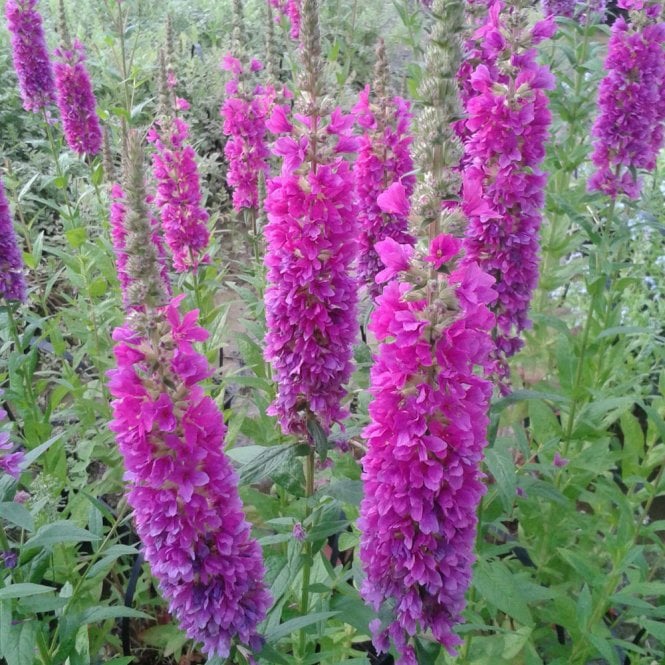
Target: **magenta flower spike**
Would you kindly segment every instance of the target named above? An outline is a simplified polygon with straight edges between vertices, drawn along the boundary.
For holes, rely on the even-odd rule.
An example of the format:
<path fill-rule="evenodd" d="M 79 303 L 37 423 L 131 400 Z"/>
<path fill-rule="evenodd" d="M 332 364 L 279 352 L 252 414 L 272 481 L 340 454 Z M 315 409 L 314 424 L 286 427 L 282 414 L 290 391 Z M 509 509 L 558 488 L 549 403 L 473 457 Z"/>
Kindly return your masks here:
<path fill-rule="evenodd" d="M 400 243 L 414 244 L 414 239 L 408 230 L 408 206 L 396 204 L 396 197 L 406 202 L 412 194 L 415 184 L 414 167 L 410 152 L 412 138 L 410 134 L 410 104 L 400 97 L 390 98 L 387 91 L 388 77 L 385 49 L 381 41 L 378 51 L 377 76 L 377 87 L 378 99 L 371 103 L 369 85 L 360 94 L 358 104 L 353 108 L 353 113 L 362 131 L 354 172 L 358 203 L 358 217 L 360 229 L 358 270 L 359 283 L 366 286 L 372 298 L 377 298 L 382 288 L 376 281 L 376 275 L 384 268 L 374 246 L 388 236 Z M 393 203 L 385 203 L 387 194 Z M 384 205 L 379 201 L 383 197 Z"/>
<path fill-rule="evenodd" d="M 321 53 L 318 35 L 318 7 L 315 0 L 305 0 L 303 8 L 303 80 L 300 87 L 304 92 L 298 103 L 299 111 L 289 120 L 283 107 L 276 107 L 267 126 L 273 133 L 289 132 L 275 141 L 273 153 L 282 159 L 282 174 L 268 181 L 265 208 L 268 218 L 265 233 L 267 248 L 265 259 L 268 285 L 265 295 L 267 330 L 265 356 L 272 366 L 279 393 L 268 413 L 278 416 L 284 433 L 307 435 L 307 423 L 314 417 L 326 431 L 334 422 L 341 422 L 347 414 L 341 404 L 352 368 L 352 348 L 358 325 L 356 319 L 357 284 L 350 271 L 357 252 L 357 210 L 354 192 L 354 180 L 349 164 L 342 155 L 356 150 L 358 144 L 352 134 L 353 118 L 336 109 L 329 115 L 322 110 L 323 93 L 321 89 Z"/>
<path fill-rule="evenodd" d="M 54 66 L 57 101 L 63 125 L 64 136 L 70 148 L 79 155 L 95 155 L 100 152 L 102 145 L 102 132 L 96 110 L 96 100 L 89 75 L 85 63 L 85 51 L 83 45 L 76 39 L 71 46 L 62 46 L 55 51 L 56 59 Z"/>
<path fill-rule="evenodd" d="M 0 297 L 8 301 L 17 301 L 24 302 L 26 298 L 26 286 L 24 274 L 24 266 L 22 254 L 14 228 L 10 208 L 6 196 L 3 182 L 0 179 Z"/>
<path fill-rule="evenodd" d="M 225 428 L 219 409 L 198 384 L 213 373 L 205 358 L 193 348 L 193 343 L 205 340 L 208 333 L 196 324 L 198 311 L 179 314 L 180 296 L 164 306 L 146 312 L 149 323 L 144 330 L 136 317 L 114 331 L 117 368 L 109 373 L 114 418 L 111 424 L 124 459 L 128 486 L 127 500 L 133 509 L 136 529 L 142 543 L 144 555 L 176 620 L 189 637 L 201 643 L 206 654 L 227 658 L 234 640 L 257 649 L 260 643 L 255 628 L 263 619 L 271 601 L 265 586 L 261 548 L 251 535 L 237 490 L 238 479 L 223 451 Z"/>
<path fill-rule="evenodd" d="M 126 198 L 116 189 L 115 218 L 125 227 L 125 236 L 116 242 L 123 247 L 124 263 L 119 262 L 127 277 L 126 302 L 129 311 L 125 323 L 114 331 L 116 368 L 109 372 L 109 389 L 114 398 L 112 428 L 126 467 L 127 495 L 146 559 L 172 614 L 189 637 L 201 643 L 204 653 L 226 659 L 234 641 L 257 648 L 260 642 L 255 630 L 272 602 L 263 582 L 264 572 L 261 551 L 243 514 L 236 475 L 223 452 L 225 427 L 220 410 L 199 385 L 213 373 L 207 359 L 194 348 L 195 343 L 204 341 L 209 334 L 197 324 L 198 311 L 180 312 L 183 295 L 170 299 L 164 284 L 144 195 L 142 157 L 139 137 L 130 133 L 125 178 Z"/>
<path fill-rule="evenodd" d="M 482 375 L 489 371 L 494 319 L 489 307 L 496 295 L 491 286 L 494 280 L 472 262 L 455 263 L 462 242 L 444 233 L 434 238 L 426 255 L 414 255 L 414 249 L 388 238 L 376 245 L 386 269 L 380 279 L 388 282 L 378 299 L 369 326 L 379 344 L 371 374 L 370 423 L 363 433 L 369 449 L 362 461 L 364 493 L 358 525 L 361 531 L 360 556 L 366 578 L 360 591 L 364 599 L 376 611 L 386 610 L 391 618 L 386 624 L 377 619 L 371 625 L 375 648 L 387 653 L 391 640 L 398 652 L 397 665 L 418 665 L 409 639 L 426 630 L 452 654 L 461 641 L 452 629 L 459 623 L 472 573 L 478 504 L 484 491 L 480 463 L 485 444 L 492 384 Z M 450 272 L 431 272 L 448 265 Z"/>
<path fill-rule="evenodd" d="M 577 0 L 542 0 L 542 9 L 545 16 L 561 16 L 571 18 L 574 16 Z"/>
<path fill-rule="evenodd" d="M 55 101 L 55 93 L 54 80 L 44 34 L 41 15 L 38 10 L 38 0 L 6 0 L 5 13 L 12 43 L 13 61 L 19 84 L 19 88 L 25 111 L 39 112 Z"/>
<path fill-rule="evenodd" d="M 188 142 L 189 130 L 187 123 L 181 118 L 163 114 L 156 123 L 156 127 L 148 131 L 148 139 L 155 147 L 152 157 L 154 178 L 157 184 L 155 204 L 159 210 L 165 241 L 172 255 L 174 267 L 177 272 L 196 271 L 200 265 L 208 262 L 209 258 L 206 252 L 210 241 L 208 226 L 209 217 L 201 202 L 202 198 L 199 175 L 195 151 Z M 180 109 L 188 109 L 188 104 L 183 100 L 178 100 Z"/>
<path fill-rule="evenodd" d="M 263 67 L 259 60 L 253 60 L 248 66 L 230 54 L 226 54 L 221 67 L 233 75 L 226 87 L 227 96 L 220 110 L 223 121 L 223 132 L 227 139 L 224 150 L 228 163 L 227 182 L 233 189 L 232 201 L 235 210 L 239 211 L 245 208 L 255 209 L 259 206 L 258 195 L 259 172 L 267 176 L 269 168 L 268 159 L 270 153 L 266 142 L 267 138 L 266 120 L 270 113 L 274 102 L 273 88 L 249 84 L 252 75 Z"/>
<path fill-rule="evenodd" d="M 588 183 L 589 190 L 602 192 L 613 198 L 623 193 L 631 198 L 638 198 L 641 190 L 641 180 L 636 170 L 654 171 L 658 154 L 663 145 L 665 118 L 665 48 L 665 23 L 662 19 L 662 3 L 625 0 L 619 4 L 630 11 L 631 23 L 619 17 L 613 25 L 605 65 L 607 73 L 601 82 L 598 97 L 598 114 L 592 129 L 594 144 L 592 160 L 596 168 Z"/>
<path fill-rule="evenodd" d="M 275 8 L 278 13 L 275 20 L 279 21 L 283 17 L 287 18 L 290 25 L 289 34 L 292 39 L 298 40 L 300 36 L 301 22 L 302 0 L 269 0 L 271 6 Z"/>
<path fill-rule="evenodd" d="M 504 358 L 517 352 L 523 344 L 519 334 L 529 326 L 528 311 L 532 293 L 538 278 L 539 233 L 547 175 L 539 169 L 544 157 L 551 119 L 546 91 L 553 87 L 553 77 L 547 68 L 537 63 L 535 49 L 530 46 L 551 35 L 554 28 L 551 17 L 516 34 L 505 27 L 503 12 L 514 12 L 497 0 L 490 7 L 486 24 L 474 36 L 484 43 L 489 56 L 490 66 L 480 62 L 471 76 L 471 93 L 466 102 L 467 118 L 465 125 L 465 171 L 462 206 L 469 219 L 466 237 L 466 260 L 478 263 L 483 270 L 495 278 L 498 297 L 495 306 L 497 317 L 497 373 L 506 380 L 509 372 Z"/>

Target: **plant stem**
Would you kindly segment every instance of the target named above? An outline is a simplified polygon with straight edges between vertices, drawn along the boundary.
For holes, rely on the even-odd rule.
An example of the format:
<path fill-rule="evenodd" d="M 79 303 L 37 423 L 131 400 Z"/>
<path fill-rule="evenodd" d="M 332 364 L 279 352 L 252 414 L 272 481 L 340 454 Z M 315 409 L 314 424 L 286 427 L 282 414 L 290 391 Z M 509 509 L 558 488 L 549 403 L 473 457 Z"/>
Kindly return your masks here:
<path fill-rule="evenodd" d="M 304 616 L 308 613 L 309 599 L 309 589 L 311 573 L 312 557 L 312 550 L 311 543 L 307 538 L 303 545 L 303 570 L 301 600 L 301 615 Z M 315 452 L 312 448 L 306 459 L 305 468 L 305 493 L 307 502 L 306 511 L 306 518 L 311 515 L 311 507 L 308 500 L 313 496 L 314 490 L 315 456 Z M 299 634 L 299 654 L 304 659 L 306 647 L 306 636 L 305 629 L 301 628 Z"/>

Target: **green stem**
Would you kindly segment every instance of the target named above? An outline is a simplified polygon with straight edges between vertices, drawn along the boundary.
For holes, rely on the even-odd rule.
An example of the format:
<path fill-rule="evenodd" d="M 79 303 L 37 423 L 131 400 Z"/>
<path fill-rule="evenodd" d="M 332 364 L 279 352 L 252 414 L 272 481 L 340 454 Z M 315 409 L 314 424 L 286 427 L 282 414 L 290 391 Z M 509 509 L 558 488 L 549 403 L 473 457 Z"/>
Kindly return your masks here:
<path fill-rule="evenodd" d="M 311 575 L 312 555 L 311 541 L 306 540 L 303 546 L 303 570 L 301 600 L 301 616 L 305 616 L 308 612 L 309 604 L 309 588 Z M 306 459 L 305 470 L 305 479 L 306 483 L 305 492 L 307 502 L 306 511 L 306 519 L 311 515 L 311 507 L 308 500 L 314 495 L 314 480 L 315 452 L 312 448 Z M 299 633 L 299 655 L 304 659 L 306 651 L 306 633 L 303 627 Z"/>
<path fill-rule="evenodd" d="M 19 306 L 15 303 L 11 302 L 6 304 L 6 309 L 9 327 L 9 332 L 15 347 L 15 352 L 19 354 L 23 354 L 23 346 L 20 340 L 17 323 L 14 314 L 14 308 Z M 32 377 L 26 377 L 24 372 L 21 370 L 21 376 L 25 392 L 32 416 L 37 422 L 41 421 L 41 413 L 37 406 L 37 400 L 34 391 Z"/>

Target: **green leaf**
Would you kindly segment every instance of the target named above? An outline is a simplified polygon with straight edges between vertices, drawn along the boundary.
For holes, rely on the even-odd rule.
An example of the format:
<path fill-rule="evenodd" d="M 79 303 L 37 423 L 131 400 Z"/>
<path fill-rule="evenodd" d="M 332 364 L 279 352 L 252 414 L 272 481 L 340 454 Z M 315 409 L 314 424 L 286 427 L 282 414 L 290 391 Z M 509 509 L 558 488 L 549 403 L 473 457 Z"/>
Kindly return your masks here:
<path fill-rule="evenodd" d="M 320 457 L 322 461 L 325 461 L 327 457 L 330 445 L 326 433 L 321 426 L 315 416 L 311 416 L 307 418 L 307 430 L 315 446 L 316 451 Z"/>
<path fill-rule="evenodd" d="M 135 547 L 122 544 L 115 544 L 104 551 L 104 556 L 92 565 L 86 575 L 87 578 L 93 578 L 98 574 L 103 571 L 120 557 L 125 556 L 135 556 L 138 552 Z"/>
<path fill-rule="evenodd" d="M 25 465 L 26 467 L 33 463 L 55 443 L 64 435 L 62 434 L 57 434 L 45 442 L 37 446 L 31 450 L 26 453 L 25 458 Z"/>
<path fill-rule="evenodd" d="M 96 606 L 87 608 L 77 616 L 72 622 L 77 626 L 100 622 L 110 619 L 125 617 L 147 619 L 152 619 L 152 617 L 144 612 L 125 606 Z"/>
<path fill-rule="evenodd" d="M 276 472 L 295 462 L 297 445 L 293 444 L 266 447 L 249 462 L 241 467 L 239 471 L 240 481 L 243 484 L 253 484 L 270 477 Z"/>
<path fill-rule="evenodd" d="M 13 501 L 8 502 L 0 502 L 0 516 L 12 524 L 20 528 L 30 532 L 34 530 L 34 518 L 26 507 Z"/>
<path fill-rule="evenodd" d="M 494 478 L 505 510 L 509 510 L 515 500 L 516 492 L 516 479 L 515 464 L 510 453 L 505 446 L 497 446 L 486 451 L 486 462 L 488 470 Z"/>
<path fill-rule="evenodd" d="M 7 648 L 5 654 L 7 665 L 33 665 L 35 661 L 35 648 L 38 623 L 35 621 L 27 621 L 12 625 L 7 642 Z"/>
<path fill-rule="evenodd" d="M 85 228 L 81 227 L 76 227 L 65 231 L 64 235 L 71 247 L 78 248 L 86 241 L 87 237 Z"/>
<path fill-rule="evenodd" d="M 362 481 L 347 479 L 336 480 L 318 490 L 316 496 L 326 496 L 334 498 L 344 503 L 347 503 L 358 507 L 363 497 L 363 490 Z"/>
<path fill-rule="evenodd" d="M 64 521 L 58 521 L 45 525 L 39 529 L 37 533 L 24 544 L 24 549 L 28 550 L 32 548 L 41 548 L 50 547 L 57 544 L 67 543 L 90 542 L 99 540 L 99 537 L 87 530 L 79 527 L 66 520 Z"/>
<path fill-rule="evenodd" d="M 418 665 L 436 665 L 438 657 L 441 651 L 441 645 L 437 643 L 427 640 L 418 637 L 415 642 L 416 652 L 416 656 Z"/>
<path fill-rule="evenodd" d="M 15 583 L 0 589 L 0 600 L 15 598 L 21 598 L 34 595 L 55 592 L 55 588 L 39 584 L 29 583 Z"/>
<path fill-rule="evenodd" d="M 339 612 L 333 611 L 311 613 L 304 616 L 293 618 L 279 625 L 265 634 L 266 641 L 269 643 L 274 643 L 296 631 L 318 622 L 327 620 L 339 614 Z"/>
<path fill-rule="evenodd" d="M 487 602 L 503 612 L 514 618 L 521 623 L 529 626 L 533 625 L 533 620 L 528 607 L 522 598 L 519 588 L 515 583 L 509 569 L 502 563 L 498 561 L 487 562 L 479 561 L 474 574 L 473 583 L 477 591 Z"/>
<path fill-rule="evenodd" d="M 622 477 L 626 479 L 632 476 L 640 475 L 640 459 L 644 456 L 645 441 L 644 434 L 638 420 L 628 410 L 620 415 L 620 422 L 624 440 L 623 444 L 622 461 Z"/>

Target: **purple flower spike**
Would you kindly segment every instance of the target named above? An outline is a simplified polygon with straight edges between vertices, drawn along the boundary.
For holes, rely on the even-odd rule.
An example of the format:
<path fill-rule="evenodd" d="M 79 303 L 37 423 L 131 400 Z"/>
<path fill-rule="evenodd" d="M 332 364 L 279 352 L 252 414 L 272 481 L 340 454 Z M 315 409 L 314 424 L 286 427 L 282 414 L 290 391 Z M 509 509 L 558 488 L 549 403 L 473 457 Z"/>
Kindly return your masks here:
<path fill-rule="evenodd" d="M 629 24 L 621 17 L 613 24 L 605 66 L 607 73 L 600 85 L 598 100 L 599 113 L 592 130 L 594 149 L 592 160 L 597 169 L 588 182 L 589 191 L 601 191 L 614 199 L 622 193 L 631 198 L 638 198 L 641 190 L 641 181 L 635 170 L 640 169 L 652 172 L 655 168 L 658 154 L 663 145 L 665 116 L 665 48 L 665 22 L 659 20 L 662 4 L 624 0 L 624 5 L 641 17 L 640 25 Z"/>
<path fill-rule="evenodd" d="M 238 479 L 223 451 L 225 428 L 220 410 L 198 384 L 213 373 L 204 356 L 196 351 L 192 344 L 207 339 L 207 332 L 197 325 L 197 310 L 180 315 L 181 295 L 163 307 L 145 312 L 149 324 L 139 333 L 136 316 L 114 331 L 117 368 L 109 372 L 114 420 L 110 423 L 123 456 L 129 488 L 127 496 L 146 558 L 173 615 L 190 638 L 201 642 L 204 653 L 226 658 L 234 641 L 258 647 L 257 624 L 263 620 L 271 601 L 265 586 L 261 548 L 251 535 L 237 490 Z"/>
<path fill-rule="evenodd" d="M 207 225 L 209 217 L 201 202 L 202 198 L 198 168 L 194 149 L 188 144 L 189 128 L 185 121 L 178 117 L 170 118 L 163 116 L 157 123 L 159 129 L 148 132 L 148 140 L 153 143 L 156 149 L 153 155 L 153 173 L 157 182 L 157 192 L 155 203 L 159 209 L 166 243 L 171 251 L 176 272 L 195 271 L 199 265 L 207 263 L 209 258 L 206 252 L 210 239 L 210 233 Z"/>
<path fill-rule="evenodd" d="M 38 0 L 6 0 L 5 11 L 8 28 L 11 34 L 14 67 L 18 78 L 20 92 L 25 110 L 35 112 L 40 111 L 55 101 L 54 81 L 42 24 L 42 18 L 37 9 Z"/>
<path fill-rule="evenodd" d="M 547 175 L 540 170 L 551 120 L 546 91 L 553 87 L 553 78 L 547 67 L 537 64 L 534 44 L 553 33 L 552 17 L 518 33 L 507 27 L 513 8 L 505 8 L 500 0 L 495 0 L 489 9 L 486 22 L 474 35 L 481 47 L 476 53 L 478 63 L 470 77 L 465 97 L 467 114 L 464 137 L 465 161 L 463 208 L 469 219 L 466 241 L 466 261 L 477 262 L 483 270 L 495 278 L 498 297 L 495 306 L 497 317 L 497 373 L 507 379 L 508 369 L 504 359 L 515 354 L 522 346 L 521 332 L 530 325 L 528 312 L 532 294 L 538 279 L 539 234 Z"/>
<path fill-rule="evenodd" d="M 89 75 L 85 65 L 85 51 L 81 42 L 75 41 L 71 47 L 62 47 L 55 51 L 56 61 L 54 66 L 58 105 L 62 121 L 65 138 L 70 148 L 79 155 L 97 155 L 102 148 L 102 133 L 96 111 L 96 100 Z"/>
<path fill-rule="evenodd" d="M 26 285 L 23 271 L 24 267 L 22 255 L 13 226 L 11 213 L 2 181 L 0 179 L 0 297 L 10 301 L 26 301 Z"/>
<path fill-rule="evenodd" d="M 359 246 L 358 279 L 360 284 L 366 285 L 372 298 L 376 298 L 382 289 L 375 279 L 384 268 L 375 247 L 377 243 L 389 237 L 397 242 L 413 245 L 414 239 L 408 231 L 408 200 L 413 192 L 415 181 L 413 162 L 410 153 L 411 138 L 409 130 L 411 116 L 409 103 L 400 97 L 395 97 L 390 100 L 381 100 L 381 104 L 388 103 L 390 109 L 382 109 L 381 115 L 390 118 L 390 122 L 377 122 L 376 114 L 370 105 L 370 90 L 368 85 L 360 94 L 358 103 L 353 110 L 357 122 L 364 129 L 354 170 L 359 207 L 358 219 L 361 230 Z"/>
<path fill-rule="evenodd" d="M 371 626 L 375 648 L 386 653 L 392 641 L 399 655 L 397 665 L 417 665 L 410 639 L 419 631 L 427 631 L 452 654 L 461 640 L 452 630 L 460 620 L 470 582 L 477 521 L 476 512 L 484 487 L 479 466 L 486 441 L 491 383 L 481 375 L 488 372 L 492 341 L 489 333 L 495 321 L 488 307 L 496 295 L 491 286 L 494 280 L 469 261 L 449 273 L 437 274 L 437 292 L 432 295 L 427 282 L 414 286 L 414 275 L 431 273 L 431 256 L 454 256 L 460 243 L 443 234 L 432 241 L 427 256 L 418 256 L 406 267 L 408 278 L 401 274 L 387 284 L 378 299 L 369 325 L 380 345 L 371 372 L 370 423 L 364 432 L 368 447 L 363 463 L 364 494 L 358 524 L 361 531 L 360 556 L 366 577 L 360 593 L 373 610 L 392 616 L 386 625 L 377 620 Z M 376 246 L 386 266 L 396 251 L 389 238 Z M 444 303 L 457 302 L 448 310 Z"/>

